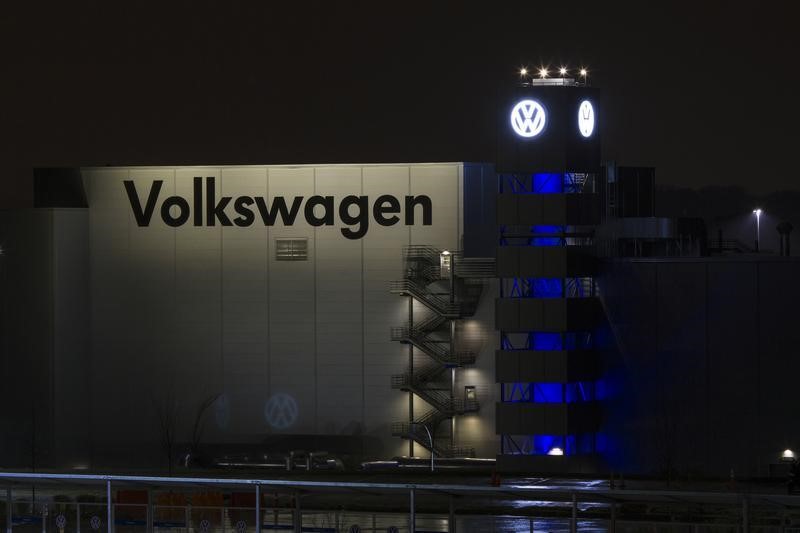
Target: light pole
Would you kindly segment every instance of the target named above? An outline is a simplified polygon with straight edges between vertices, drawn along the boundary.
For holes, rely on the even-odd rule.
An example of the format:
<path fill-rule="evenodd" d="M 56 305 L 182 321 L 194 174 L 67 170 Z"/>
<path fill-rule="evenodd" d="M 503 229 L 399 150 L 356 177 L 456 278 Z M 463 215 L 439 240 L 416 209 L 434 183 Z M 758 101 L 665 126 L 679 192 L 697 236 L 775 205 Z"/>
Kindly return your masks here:
<path fill-rule="evenodd" d="M 433 440 L 432 435 L 427 425 L 420 422 L 411 422 L 410 425 L 412 428 L 415 424 L 424 428 L 428 436 L 430 445 L 431 461 L 430 466 L 431 472 L 434 472 L 434 451 Z"/>
<path fill-rule="evenodd" d="M 763 211 L 759 208 L 753 210 L 753 212 L 756 216 L 756 228 L 755 251 L 759 253 L 760 237 L 760 217 Z"/>

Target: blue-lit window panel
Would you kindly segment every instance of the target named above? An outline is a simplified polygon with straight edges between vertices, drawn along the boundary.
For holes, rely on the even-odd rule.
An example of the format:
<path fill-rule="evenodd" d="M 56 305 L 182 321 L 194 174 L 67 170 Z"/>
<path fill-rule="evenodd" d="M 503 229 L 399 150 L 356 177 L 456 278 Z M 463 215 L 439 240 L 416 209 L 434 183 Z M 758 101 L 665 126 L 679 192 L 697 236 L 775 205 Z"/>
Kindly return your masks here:
<path fill-rule="evenodd" d="M 556 448 L 560 449 L 564 455 L 574 455 L 576 452 L 576 440 L 574 435 L 532 435 L 533 445 L 533 454 L 538 455 L 547 455 L 553 453 Z"/>
<path fill-rule="evenodd" d="M 533 175 L 533 192 L 537 194 L 545 194 L 564 193 L 564 176 L 559 173 L 538 173 Z"/>
<path fill-rule="evenodd" d="M 594 290 L 593 279 L 590 277 L 583 277 L 581 278 L 565 278 L 565 284 L 566 296 L 570 298 L 582 298 L 594 296 Z"/>
<path fill-rule="evenodd" d="M 532 396 L 532 383 L 504 383 L 502 389 L 503 396 L 501 401 L 508 403 L 530 403 Z"/>
<path fill-rule="evenodd" d="M 550 247 L 551 246 L 561 246 L 563 243 L 563 238 L 560 236 L 548 237 L 537 236 L 530 239 L 530 244 L 534 246 Z M 531 233 L 539 235 L 556 234 L 560 234 L 564 232 L 564 227 L 559 225 L 534 225 L 531 229 Z"/>
<path fill-rule="evenodd" d="M 552 454 L 558 449 L 565 455 L 590 454 L 595 452 L 597 448 L 595 444 L 596 438 L 595 434 L 589 433 L 588 434 L 568 435 L 501 435 L 502 453 L 506 455 L 547 455 Z"/>
<path fill-rule="evenodd" d="M 574 383 L 569 383 L 565 385 L 566 403 L 575 403 L 586 402 L 595 400 L 595 384 L 591 382 L 576 382 Z"/>
<path fill-rule="evenodd" d="M 511 339 L 505 334 L 501 334 L 501 349 L 504 350 L 512 350 L 516 349 L 513 344 Z"/>
<path fill-rule="evenodd" d="M 527 175 L 504 174 L 500 176 L 500 193 L 529 194 L 532 192 L 530 185 L 530 181 Z"/>
<path fill-rule="evenodd" d="M 563 296 L 563 281 L 559 278 L 535 278 L 532 280 L 533 292 L 533 297 L 540 298 L 559 298 Z"/>
<path fill-rule="evenodd" d="M 528 297 L 529 289 L 528 280 L 524 278 L 514 278 L 510 280 L 510 289 L 507 291 L 510 298 L 523 298 Z"/>
<path fill-rule="evenodd" d="M 589 193 L 594 191 L 595 179 L 595 175 L 590 173 L 568 173 L 564 175 L 564 193 Z"/>
<path fill-rule="evenodd" d="M 536 403 L 562 403 L 564 400 L 564 388 L 562 384 L 558 383 L 536 383 L 533 387 L 533 401 Z"/>
<path fill-rule="evenodd" d="M 565 440 L 564 436 L 558 435 L 534 435 L 532 438 L 532 454 L 544 455 L 556 448 L 560 448 L 566 455 L 565 444 Z"/>
<path fill-rule="evenodd" d="M 532 333 L 533 341 L 533 350 L 554 351 L 558 351 L 563 349 L 563 339 L 561 333 L 540 332 Z"/>
<path fill-rule="evenodd" d="M 514 298 L 559 298 L 563 297 L 564 291 L 564 283 L 562 279 L 558 278 L 506 278 L 501 281 L 502 291 L 505 297 Z"/>
<path fill-rule="evenodd" d="M 502 332 L 501 335 L 501 349 L 506 350 L 531 350 L 534 345 L 536 333 L 531 332 L 523 333 Z M 547 336 L 552 334 L 543 334 Z"/>
<path fill-rule="evenodd" d="M 514 403 L 578 403 L 594 401 L 596 397 L 596 387 L 593 382 L 555 383 L 536 383 L 519 382 L 515 383 L 503 383 L 501 389 L 503 402 Z"/>
<path fill-rule="evenodd" d="M 569 332 L 564 334 L 564 341 L 563 350 L 587 350 L 593 347 L 592 333 L 588 332 Z"/>

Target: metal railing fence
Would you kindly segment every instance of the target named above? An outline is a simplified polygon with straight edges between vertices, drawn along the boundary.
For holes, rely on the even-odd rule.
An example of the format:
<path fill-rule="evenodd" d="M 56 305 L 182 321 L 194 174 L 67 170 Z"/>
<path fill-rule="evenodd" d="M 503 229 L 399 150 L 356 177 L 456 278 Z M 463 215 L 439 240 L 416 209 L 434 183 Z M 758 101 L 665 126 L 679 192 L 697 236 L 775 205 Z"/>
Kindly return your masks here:
<path fill-rule="evenodd" d="M 795 531 L 800 525 L 800 496 L 777 493 L 627 489 L 612 489 L 597 481 L 564 480 L 556 485 L 543 478 L 532 484 L 520 483 L 496 486 L 485 484 L 404 483 L 276 479 L 243 479 L 0 472 L 0 487 L 6 488 L 2 517 L 8 533 L 16 531 L 45 533 L 163 531 L 202 533 L 260 533 L 265 530 L 350 532 L 371 531 L 401 532 L 536 531 L 617 531 L 700 532 L 733 531 L 742 533 Z M 217 490 L 252 495 L 255 505 L 162 505 L 152 498 L 151 492 L 177 490 L 199 491 Z M 125 503 L 113 500 L 113 490 L 130 489 L 147 490 L 147 503 Z M 104 501 L 79 501 L 88 488 L 105 492 Z M 40 502 L 18 496 L 37 486 Z M 59 491 L 59 498 L 41 499 L 46 490 Z M 284 505 L 267 505 L 270 496 L 283 499 Z M 426 513 L 417 517 L 418 508 Z M 315 506 L 302 504 L 314 500 Z"/>

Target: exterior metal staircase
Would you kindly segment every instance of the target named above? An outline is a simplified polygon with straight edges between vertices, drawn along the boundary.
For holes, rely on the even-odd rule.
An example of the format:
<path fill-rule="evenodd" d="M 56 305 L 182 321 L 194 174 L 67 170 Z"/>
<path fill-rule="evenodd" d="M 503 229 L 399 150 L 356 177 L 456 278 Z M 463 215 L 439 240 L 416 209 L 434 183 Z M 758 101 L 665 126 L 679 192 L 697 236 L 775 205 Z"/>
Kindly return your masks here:
<path fill-rule="evenodd" d="M 415 394 L 430 405 L 432 409 L 406 422 L 398 422 L 392 425 L 392 435 L 412 440 L 440 457 L 466 457 L 474 455 L 474 448 L 454 445 L 451 425 L 441 423 L 456 416 L 480 410 L 478 399 L 454 398 L 450 370 L 473 364 L 477 355 L 469 351 L 453 350 L 452 321 L 474 315 L 483 286 L 482 279 L 495 277 L 495 259 L 482 259 L 464 258 L 460 252 L 445 252 L 429 246 L 409 246 L 404 249 L 405 279 L 390 283 L 390 292 L 412 298 L 423 305 L 432 313 L 422 321 L 411 320 L 407 325 L 391 328 L 391 339 L 412 346 L 430 359 L 422 365 L 410 365 L 406 372 L 392 376 L 392 388 Z M 434 436 L 432 446 L 425 428 Z"/>
<path fill-rule="evenodd" d="M 417 327 L 406 327 L 391 328 L 391 340 L 412 345 L 429 356 L 443 367 L 451 368 L 474 364 L 476 359 L 476 353 L 468 351 L 451 351 L 449 342 L 431 339 L 429 335 L 429 330 L 425 330 Z"/>
<path fill-rule="evenodd" d="M 449 417 L 434 409 L 429 411 L 420 417 L 413 425 L 406 422 L 400 422 L 392 424 L 392 435 L 397 437 L 410 438 L 422 446 L 429 451 L 431 451 L 431 444 L 427 433 L 422 426 L 433 427 L 440 427 L 442 422 L 448 419 Z M 433 438 L 433 452 L 438 457 L 475 457 L 475 452 L 474 448 L 465 446 L 454 446 L 449 443 L 449 434 L 443 437 L 437 437 L 436 433 L 432 432 Z"/>

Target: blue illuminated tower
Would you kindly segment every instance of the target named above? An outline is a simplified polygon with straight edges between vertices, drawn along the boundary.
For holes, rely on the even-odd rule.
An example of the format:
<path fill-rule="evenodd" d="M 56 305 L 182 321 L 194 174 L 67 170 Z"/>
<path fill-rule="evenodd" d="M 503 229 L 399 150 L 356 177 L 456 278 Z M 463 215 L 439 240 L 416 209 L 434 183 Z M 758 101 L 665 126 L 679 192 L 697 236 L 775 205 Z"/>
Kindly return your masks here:
<path fill-rule="evenodd" d="M 600 416 L 597 400 L 598 359 L 593 336 L 601 314 L 595 292 L 596 256 L 593 244 L 594 228 L 599 222 L 599 197 L 596 187 L 600 169 L 599 140 L 594 132 L 596 91 L 564 79 L 558 84 L 530 85 L 516 89 L 501 106 L 499 122 L 497 222 L 499 227 L 497 274 L 500 279 L 500 295 L 496 302 L 496 326 L 500 333 L 500 346 L 496 353 L 496 380 L 501 390 L 496 409 L 496 431 L 502 442 L 497 466 L 500 470 L 544 472 L 588 472 L 595 468 L 596 439 Z"/>

